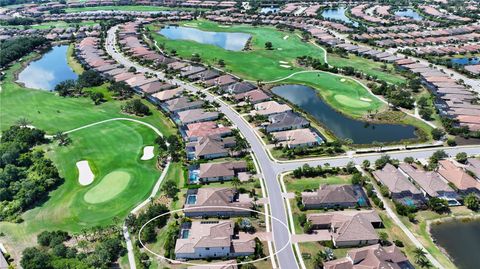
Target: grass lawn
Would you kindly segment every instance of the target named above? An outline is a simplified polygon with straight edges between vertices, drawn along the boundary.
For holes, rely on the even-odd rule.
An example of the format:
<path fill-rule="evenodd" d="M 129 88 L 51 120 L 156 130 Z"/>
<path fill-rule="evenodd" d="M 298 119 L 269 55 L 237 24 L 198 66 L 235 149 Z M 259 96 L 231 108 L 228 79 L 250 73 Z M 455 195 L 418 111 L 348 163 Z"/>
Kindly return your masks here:
<path fill-rule="evenodd" d="M 256 81 L 271 81 L 285 77 L 297 71 L 304 71 L 304 68 L 296 66 L 296 58 L 300 56 L 310 56 L 323 59 L 323 50 L 313 44 L 304 42 L 293 32 L 283 32 L 271 27 L 253 27 L 249 25 L 242 25 L 224 26 L 213 22 L 201 20 L 179 23 L 183 26 L 194 27 L 204 31 L 231 32 L 242 32 L 251 34 L 250 50 L 244 51 L 231 51 L 212 45 L 203 44 L 187 40 L 171 40 L 157 33 L 159 26 L 148 26 L 157 44 L 165 46 L 166 51 L 176 50 L 179 57 L 189 58 L 195 53 L 199 54 L 203 62 L 212 65 L 216 65 L 220 59 L 224 60 L 226 71 L 231 72 L 245 79 Z M 373 111 L 384 108 L 384 104 L 354 80 L 328 73 L 308 73 L 296 75 L 292 78 L 278 83 L 297 83 L 311 86 L 318 90 L 322 96 L 331 106 L 348 115 L 355 117 L 363 116 L 369 110 Z M 381 72 L 373 61 L 365 70 L 370 71 Z M 264 44 L 269 41 L 273 44 L 273 50 L 267 50 Z M 384 74 L 385 77 L 397 77 L 392 74 Z M 359 61 L 370 61 L 365 59 L 355 59 Z M 363 67 L 359 62 L 357 68 Z M 281 67 L 287 64 L 290 68 Z M 375 70 L 371 68 L 375 64 Z M 398 77 L 399 81 L 404 78 Z"/>
<path fill-rule="evenodd" d="M 351 175 L 342 176 L 344 175 L 336 176 L 321 177 L 307 178 L 301 178 L 299 179 L 293 178 L 291 174 L 284 176 L 284 182 L 288 192 L 300 192 L 304 191 L 308 189 L 318 189 L 320 184 L 347 184 L 351 183 Z"/>
<path fill-rule="evenodd" d="M 74 23 L 68 23 L 64 21 L 53 21 L 51 22 L 44 22 L 40 24 L 32 25 L 31 28 L 36 29 L 41 29 L 58 28 L 62 28 L 75 27 L 76 25 L 83 26 L 92 26 L 98 24 L 99 24 L 99 22 L 91 21 L 82 21 Z"/>
<path fill-rule="evenodd" d="M 138 11 L 142 12 L 155 11 L 170 11 L 175 10 L 181 11 L 206 10 L 208 9 L 200 8 L 187 8 L 171 7 L 151 6 L 129 5 L 125 6 L 102 6 L 86 7 L 70 8 L 66 8 L 65 11 L 66 13 L 70 13 L 90 11 L 108 10 L 123 11 Z"/>
<path fill-rule="evenodd" d="M 75 47 L 73 43 L 71 44 L 70 44 L 67 50 L 67 62 L 68 64 L 76 74 L 80 75 L 81 74 L 84 72 L 84 69 L 82 65 L 75 59 L 74 54 Z"/>

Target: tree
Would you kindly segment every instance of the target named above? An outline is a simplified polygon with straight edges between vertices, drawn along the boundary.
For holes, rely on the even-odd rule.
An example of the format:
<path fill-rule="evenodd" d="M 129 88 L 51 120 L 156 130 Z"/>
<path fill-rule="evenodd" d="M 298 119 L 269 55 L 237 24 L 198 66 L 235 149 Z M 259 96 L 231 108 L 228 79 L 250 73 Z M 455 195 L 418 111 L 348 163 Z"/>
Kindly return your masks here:
<path fill-rule="evenodd" d="M 437 128 L 433 129 L 432 128 L 431 134 L 433 139 L 436 140 L 440 140 L 445 134 L 446 133 L 442 130 Z"/>
<path fill-rule="evenodd" d="M 404 158 L 404 162 L 410 164 L 414 163 L 415 159 L 414 158 L 409 156 L 410 157 L 406 157 Z"/>
<path fill-rule="evenodd" d="M 26 118 L 22 117 L 23 118 L 19 118 L 16 122 L 16 126 L 17 125 L 20 127 L 25 128 L 33 123 Z"/>
<path fill-rule="evenodd" d="M 428 205 L 430 209 L 438 213 L 441 213 L 448 212 L 449 209 L 447 201 L 443 199 L 435 197 L 431 197 L 428 202 Z"/>
<path fill-rule="evenodd" d="M 382 169 L 386 164 L 391 163 L 392 160 L 391 159 L 389 155 L 382 155 L 380 158 L 375 161 L 375 165 L 376 169 Z"/>
<path fill-rule="evenodd" d="M 370 167 L 371 164 L 369 160 L 364 160 L 362 163 L 362 168 L 366 170 Z"/>
<path fill-rule="evenodd" d="M 272 50 L 273 49 L 273 45 L 272 42 L 268 41 L 265 43 L 265 48 L 268 50 Z"/>
<path fill-rule="evenodd" d="M 71 141 L 71 139 L 69 138 L 67 133 L 64 133 L 60 131 L 56 133 L 53 138 L 54 140 L 58 141 L 58 142 L 60 146 L 64 146 L 68 145 Z"/>
<path fill-rule="evenodd" d="M 113 92 L 114 96 L 118 97 L 120 99 L 127 99 L 133 96 L 133 91 L 129 85 L 122 81 L 120 82 L 115 82 L 108 86 L 108 90 Z"/>
<path fill-rule="evenodd" d="M 380 242 L 383 246 L 384 245 L 388 244 L 388 239 L 389 237 L 387 233 L 385 232 L 379 232 L 379 236 Z"/>
<path fill-rule="evenodd" d="M 70 96 L 77 92 L 78 92 L 77 85 L 75 81 L 73 80 L 65 80 L 56 85 L 54 89 L 55 92 L 58 92 L 59 95 L 63 97 Z"/>
<path fill-rule="evenodd" d="M 133 114 L 137 116 L 141 116 L 150 115 L 151 113 L 149 107 L 143 103 L 140 99 L 134 99 L 126 102 L 126 104 L 122 106 L 122 110 L 126 113 Z"/>
<path fill-rule="evenodd" d="M 52 268 L 49 255 L 45 252 L 35 247 L 31 247 L 25 249 L 22 254 L 22 258 L 20 263 L 23 268 L 26 269 L 48 269 Z"/>
<path fill-rule="evenodd" d="M 464 197 L 464 203 L 466 207 L 473 211 L 478 211 L 480 208 L 480 199 L 473 193 L 471 193 Z"/>
<path fill-rule="evenodd" d="M 313 260 L 314 268 L 315 269 L 322 269 L 324 264 L 325 257 L 325 253 L 323 251 L 319 251 L 315 256 Z"/>
<path fill-rule="evenodd" d="M 313 229 L 313 225 L 311 221 L 309 220 L 307 220 L 304 225 L 303 227 L 304 233 L 308 233 L 307 234 L 311 233 Z"/>
<path fill-rule="evenodd" d="M 80 75 L 79 76 L 77 80 L 77 84 L 82 88 L 99 86 L 103 83 L 103 79 L 99 73 L 93 69 L 91 69 L 84 72 Z"/>
<path fill-rule="evenodd" d="M 221 67 L 225 67 L 225 61 L 223 59 L 219 59 L 218 61 L 218 65 Z"/>
<path fill-rule="evenodd" d="M 103 101 L 104 103 L 104 94 L 100 92 L 92 92 L 90 95 L 91 100 L 93 101 L 95 105 L 98 105 L 102 103 Z"/>
<path fill-rule="evenodd" d="M 425 260 L 426 258 L 426 253 L 422 248 L 418 248 L 418 247 L 414 249 L 413 252 L 415 256 L 415 262 L 418 263 L 419 263 L 420 260 Z"/>
<path fill-rule="evenodd" d="M 236 189 L 238 189 L 238 188 L 241 184 L 241 182 L 239 178 L 237 177 L 233 177 L 232 181 L 231 182 L 232 186 Z"/>
<path fill-rule="evenodd" d="M 164 183 L 162 187 L 162 191 L 166 193 L 167 197 L 171 198 L 175 200 L 177 199 L 177 194 L 178 194 L 180 190 L 178 188 L 176 184 L 173 180 L 168 180 L 168 181 Z"/>
<path fill-rule="evenodd" d="M 463 152 L 459 152 L 461 153 L 456 154 L 456 160 L 461 163 L 464 164 L 466 163 L 468 158 L 467 153 Z"/>

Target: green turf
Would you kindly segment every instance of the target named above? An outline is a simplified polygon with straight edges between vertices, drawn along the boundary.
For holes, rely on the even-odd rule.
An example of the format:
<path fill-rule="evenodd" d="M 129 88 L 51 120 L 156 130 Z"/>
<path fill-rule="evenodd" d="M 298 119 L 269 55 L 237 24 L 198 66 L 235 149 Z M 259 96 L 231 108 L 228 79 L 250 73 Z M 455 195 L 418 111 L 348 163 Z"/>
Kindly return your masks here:
<path fill-rule="evenodd" d="M 0 129 L 3 130 L 13 124 L 20 118 L 24 117 L 31 121 L 34 126 L 44 130 L 48 133 L 52 134 L 58 131 L 64 131 L 72 129 L 95 122 L 112 118 L 121 117 L 136 118 L 122 113 L 120 108 L 124 102 L 116 101 L 109 101 L 97 106 L 88 98 L 64 98 L 47 91 L 26 89 L 13 82 L 14 80 L 14 71 L 18 71 L 21 67 L 21 63 L 16 63 L 13 67 L 6 71 L 5 77 L 1 83 L 2 89 L 0 93 Z M 141 118 L 141 120 L 150 123 L 162 131 L 166 136 L 176 132 L 173 123 L 152 105 L 145 101 L 144 102 L 150 106 L 153 115 Z M 107 93 L 106 85 L 100 87 L 96 87 L 94 90 Z"/>
<path fill-rule="evenodd" d="M 331 176 L 325 177 L 307 178 L 303 178 L 297 179 L 290 176 L 292 175 L 288 175 L 284 178 L 286 189 L 287 187 L 287 192 L 300 192 L 304 191 L 308 189 L 318 189 L 320 184 L 346 184 L 351 183 L 351 176 Z"/>
<path fill-rule="evenodd" d="M 129 5 L 127 6 L 103 6 L 85 7 L 71 8 L 67 8 L 65 9 L 66 13 L 70 13 L 90 11 L 108 10 L 123 11 L 141 11 L 139 12 L 145 11 L 143 12 L 152 11 L 168 11 L 173 10 L 186 11 L 201 10 L 205 10 L 207 9 L 199 8 L 180 8 L 176 7 L 174 8 L 170 7 L 152 6 L 139 6 Z"/>
<path fill-rule="evenodd" d="M 305 69 L 295 65 L 297 57 L 306 55 L 321 59 L 324 57 L 324 51 L 313 44 L 304 42 L 293 32 L 283 32 L 271 27 L 253 27 L 249 25 L 234 25 L 226 27 L 213 22 L 201 20 L 190 22 L 184 22 L 180 24 L 189 27 L 195 27 L 201 30 L 208 31 L 239 32 L 248 33 L 252 35 L 250 50 L 244 51 L 229 51 L 213 45 L 201 44 L 193 41 L 183 40 L 171 40 L 154 32 L 160 29 L 155 26 L 149 26 L 158 45 L 164 45 L 167 51 L 175 49 L 180 57 L 190 58 L 192 54 L 198 53 L 204 62 L 215 66 L 221 58 L 226 64 L 224 69 L 246 79 L 254 81 L 271 81 L 286 77 L 297 71 L 304 71 Z M 362 117 L 369 111 L 380 110 L 386 106 L 357 82 L 351 79 L 341 82 L 344 77 L 325 72 L 320 75 L 316 74 L 299 74 L 289 79 L 277 83 L 292 83 L 305 84 L 316 88 L 328 103 L 337 110 L 353 117 Z M 365 59 L 361 60 L 370 64 L 364 69 L 382 72 L 371 68 L 379 64 Z M 266 50 L 264 44 L 268 41 L 272 42 L 274 50 Z M 385 77 L 392 77 L 402 81 L 403 78 L 393 74 L 386 74 Z M 280 60 L 293 67 L 289 68 L 281 67 Z M 358 98 L 368 98 L 371 102 L 362 101 Z M 360 63 L 356 63 L 356 68 L 361 67 Z M 346 97 L 351 97 L 347 101 Z"/>
<path fill-rule="evenodd" d="M 118 195 L 123 192 L 128 185 L 131 179 L 131 175 L 127 172 L 121 171 L 113 171 L 100 180 L 100 182 L 88 191 L 84 196 L 85 201 L 92 204 L 102 203 L 108 201 L 112 199 Z"/>

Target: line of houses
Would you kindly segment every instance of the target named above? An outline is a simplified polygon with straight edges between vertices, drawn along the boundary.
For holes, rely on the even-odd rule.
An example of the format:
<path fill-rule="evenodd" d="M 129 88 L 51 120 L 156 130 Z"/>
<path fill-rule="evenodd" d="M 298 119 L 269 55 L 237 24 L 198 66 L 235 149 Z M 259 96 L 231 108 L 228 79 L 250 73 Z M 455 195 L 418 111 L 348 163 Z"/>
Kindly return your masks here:
<path fill-rule="evenodd" d="M 392 199 L 397 202 L 406 206 L 411 206 L 419 208 L 424 208 L 426 203 L 429 198 L 434 197 L 446 200 L 450 206 L 456 206 L 461 204 L 462 196 L 470 193 L 474 193 L 480 196 L 480 179 L 477 174 L 476 178 L 465 171 L 470 170 L 478 171 L 480 161 L 474 158 L 470 158 L 465 166 L 450 160 L 443 160 L 439 161 L 439 166 L 436 171 L 425 171 L 422 167 L 417 164 L 402 163 L 397 167 L 391 164 L 385 165 L 382 169 L 372 172 L 376 181 L 387 188 Z"/>

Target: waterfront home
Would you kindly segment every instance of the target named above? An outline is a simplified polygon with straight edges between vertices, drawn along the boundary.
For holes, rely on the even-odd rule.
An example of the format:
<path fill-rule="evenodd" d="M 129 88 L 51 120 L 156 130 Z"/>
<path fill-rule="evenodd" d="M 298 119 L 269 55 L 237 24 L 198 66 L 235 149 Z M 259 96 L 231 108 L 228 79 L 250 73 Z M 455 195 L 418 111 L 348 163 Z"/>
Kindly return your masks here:
<path fill-rule="evenodd" d="M 247 210 L 253 207 L 253 199 L 247 194 L 240 194 L 237 189 L 229 188 L 197 188 L 195 189 L 190 189 L 187 191 L 184 209 L 185 216 L 193 218 L 194 217 L 221 217 L 244 216 L 251 216 L 251 211 Z"/>
<path fill-rule="evenodd" d="M 235 145 L 235 137 L 230 137 L 222 138 L 218 136 L 207 136 L 196 141 L 187 143 L 186 148 L 187 154 L 190 159 L 213 159 L 218 158 L 225 157 L 229 156 L 230 152 L 229 148 Z"/>
<path fill-rule="evenodd" d="M 226 181 L 231 180 L 238 175 L 238 173 L 247 171 L 247 165 L 245 161 L 229 161 L 231 162 L 211 163 L 204 163 L 200 164 L 198 179 L 201 182 L 207 182 Z"/>
<path fill-rule="evenodd" d="M 394 200 L 405 205 L 410 206 L 415 206 L 422 205 L 424 201 L 423 195 L 421 191 L 413 185 L 413 183 L 409 181 L 407 177 L 403 174 L 394 166 L 390 164 L 386 164 L 383 169 L 372 172 L 373 176 L 378 182 L 387 187 L 390 193 L 390 197 Z"/>
<path fill-rule="evenodd" d="M 297 129 L 307 127 L 310 125 L 309 121 L 297 114 L 291 111 L 286 112 L 269 116 L 269 120 L 270 124 L 266 125 L 265 130 L 268 133 L 287 130 Z"/>
<path fill-rule="evenodd" d="M 373 210 L 366 211 L 339 211 L 328 213 L 323 213 L 307 214 L 307 221 L 310 221 L 314 230 L 329 230 L 333 244 L 337 247 L 351 247 L 376 244 L 380 241 L 375 229 L 383 226 L 382 221 L 378 214 Z"/>
<path fill-rule="evenodd" d="M 475 179 L 461 168 L 456 166 L 452 161 L 448 160 L 440 160 L 438 163 L 438 167 L 437 172 L 444 178 L 448 181 L 452 183 L 462 194 L 470 193 L 471 192 L 475 193 L 480 194 L 480 182 Z"/>
<path fill-rule="evenodd" d="M 201 107 L 204 105 L 204 101 L 200 100 L 193 100 L 189 97 L 182 96 L 182 97 L 177 98 L 166 101 L 162 106 L 165 110 L 172 113 L 179 112 L 192 109 L 196 109 Z"/>
<path fill-rule="evenodd" d="M 194 221 L 182 224 L 180 233 L 180 237 L 176 240 L 175 249 L 175 258 L 180 260 L 193 259 L 218 258 L 244 256 L 252 255 L 255 251 L 255 240 L 250 238 L 244 239 L 236 238 L 234 228 L 234 222 L 229 220 L 221 220 L 215 221 Z"/>
<path fill-rule="evenodd" d="M 193 109 L 189 110 L 183 111 L 176 113 L 177 117 L 181 124 L 187 124 L 199 122 L 210 121 L 215 120 L 219 117 L 219 113 L 215 111 L 207 111 L 203 109 Z"/>
<path fill-rule="evenodd" d="M 208 122 L 203 122 L 188 124 L 185 129 L 186 136 L 188 141 L 197 141 L 197 140 L 207 136 L 216 135 L 222 137 L 226 136 L 231 134 L 231 127 L 219 126 L 216 122 L 210 121 L 206 121 Z"/>
<path fill-rule="evenodd" d="M 257 89 L 246 92 L 234 95 L 233 98 L 238 102 L 244 101 L 251 104 L 256 104 L 267 100 L 271 98 L 263 91 L 258 89 Z"/>
<path fill-rule="evenodd" d="M 415 268 L 410 262 L 400 248 L 394 245 L 388 246 L 382 246 L 379 244 L 374 244 L 376 245 L 366 246 L 361 248 L 353 249 L 348 251 L 346 257 L 330 261 L 324 262 L 324 269 L 359 269 L 363 268 L 374 269 L 383 269 L 387 268 L 396 269 L 413 269 Z"/>
<path fill-rule="evenodd" d="M 301 192 L 302 203 L 305 209 L 336 208 L 334 207 L 343 208 L 347 208 L 359 206 L 368 206 L 368 199 L 362 189 L 359 185 L 352 185 L 346 184 L 330 185 L 322 184 L 316 191 L 310 192 Z"/>
<path fill-rule="evenodd" d="M 460 205 L 459 198 L 458 194 L 435 172 L 429 171 L 425 171 L 421 168 L 416 165 L 406 163 L 402 163 L 399 167 L 400 171 L 406 175 L 409 179 L 418 184 L 422 192 L 426 198 L 433 197 L 444 199 L 448 201 L 449 205 Z"/>
<path fill-rule="evenodd" d="M 260 103 L 254 105 L 255 111 L 252 111 L 253 114 L 267 116 L 281 113 L 293 110 L 286 104 L 280 104 L 275 101 L 268 101 Z"/>
<path fill-rule="evenodd" d="M 273 137 L 277 140 L 277 142 L 281 144 L 284 143 L 289 148 L 305 147 L 309 147 L 320 144 L 323 140 L 314 132 L 308 128 L 301 129 L 296 129 L 277 132 L 272 133 Z"/>

